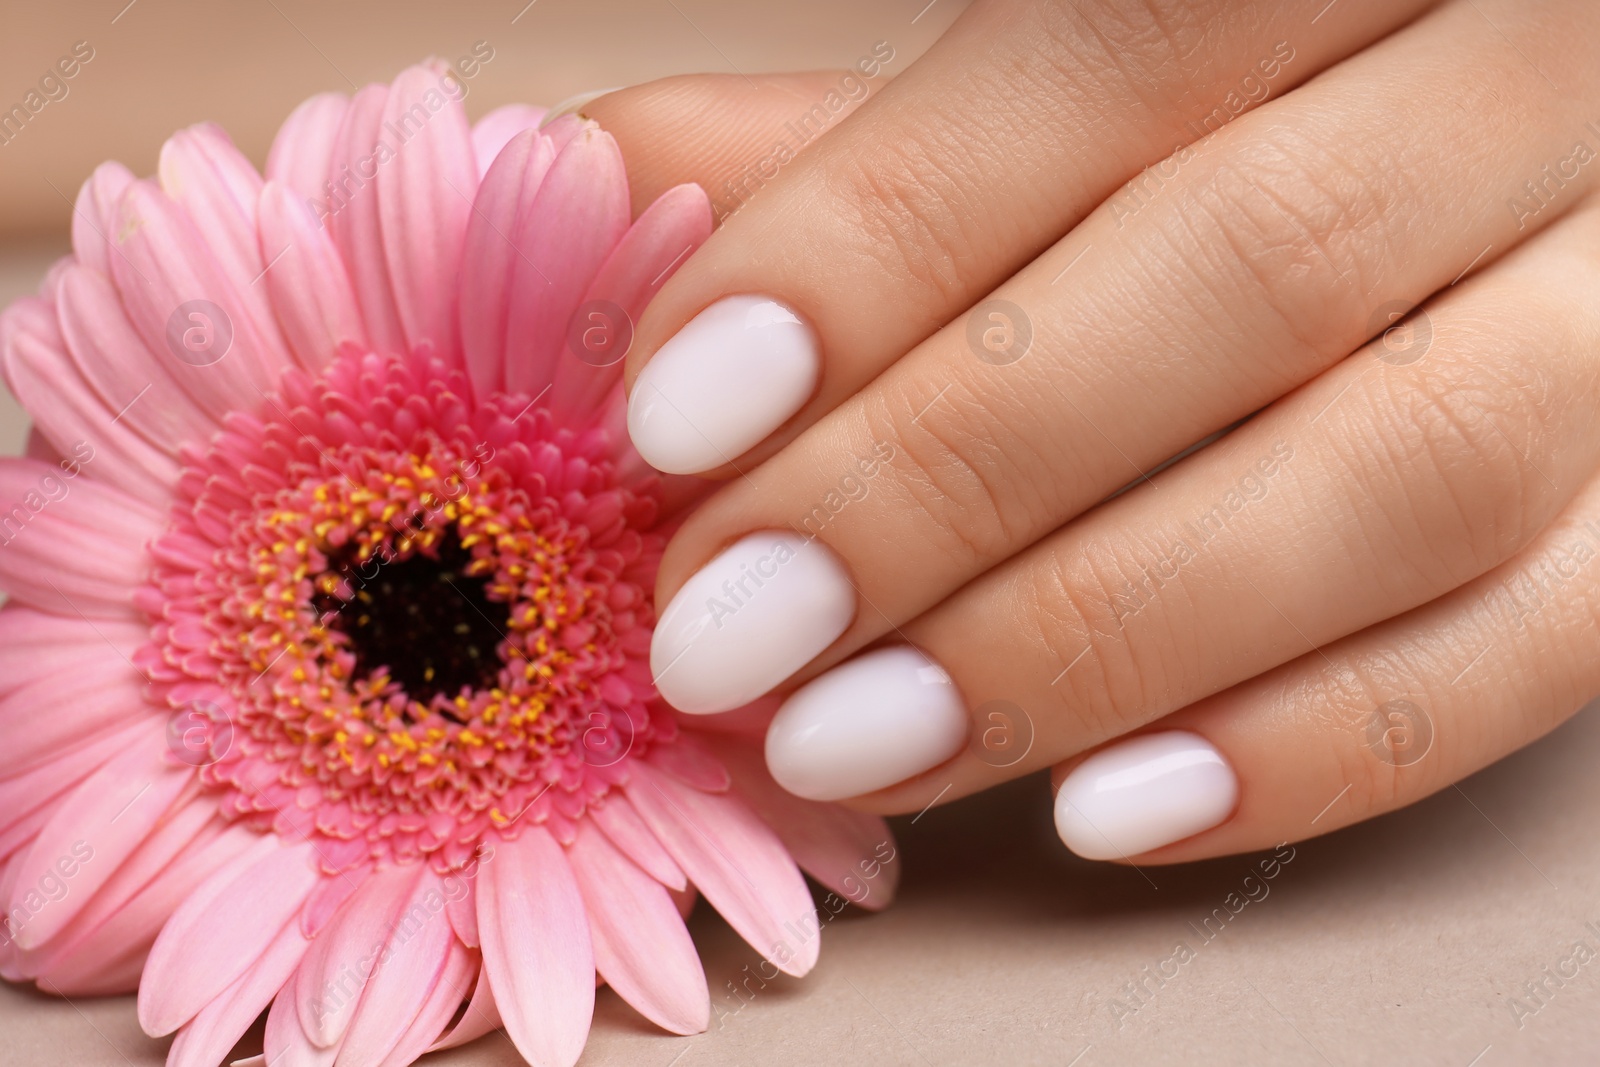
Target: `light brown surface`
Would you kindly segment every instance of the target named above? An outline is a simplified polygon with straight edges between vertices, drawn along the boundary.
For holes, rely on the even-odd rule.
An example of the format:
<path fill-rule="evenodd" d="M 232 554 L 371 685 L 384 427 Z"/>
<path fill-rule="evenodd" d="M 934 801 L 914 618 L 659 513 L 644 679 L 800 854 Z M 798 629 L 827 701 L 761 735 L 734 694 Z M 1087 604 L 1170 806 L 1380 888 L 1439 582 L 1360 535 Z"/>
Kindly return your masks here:
<path fill-rule="evenodd" d="M 435 0 L 256 0 L 245 4 L 194 0 L 93 0 L 81 4 L 6 2 L 0 32 L 0 112 L 8 112 L 80 40 L 95 54 L 66 85 L 66 97 L 46 104 L 13 141 L 0 144 L 0 232 L 54 231 L 64 226 L 70 198 L 93 167 L 106 158 L 120 159 L 138 173 L 152 173 L 162 138 L 177 128 L 201 121 L 218 121 L 258 164 L 284 115 L 310 94 L 390 80 L 402 66 L 433 54 L 454 62 L 484 41 L 494 56 L 468 83 L 467 109 L 475 117 L 500 104 L 519 101 L 553 104 L 577 94 L 687 72 L 743 73 L 851 67 L 881 39 L 895 48 L 894 75 L 929 45 L 965 5 L 965 0 L 808 0 L 804 3 L 742 3 L 737 0 L 477 0 L 444 4 Z"/>
<path fill-rule="evenodd" d="M 771 983 L 744 1003 L 725 987 L 758 959 L 703 905 L 692 922 L 719 1010 L 711 1032 L 685 1040 L 655 1032 L 609 991 L 602 991 L 584 1067 L 705 1067 L 821 1065 L 1104 1067 L 1113 1064 L 1336 1065 L 1436 1064 L 1450 1067 L 1595 1063 L 1600 1055 L 1600 959 L 1580 969 L 1519 1029 L 1508 1000 L 1570 953 L 1577 938 L 1599 948 L 1600 862 L 1592 831 L 1600 802 L 1600 709 L 1592 708 L 1545 741 L 1408 810 L 1301 845 L 1272 881 L 1245 884 L 1261 857 L 1236 857 L 1180 868 L 1131 869 L 1085 863 L 1064 854 L 1048 825 L 1048 785 L 1038 777 L 897 823 L 904 883 L 901 901 L 880 915 L 845 914 L 824 929 L 821 963 L 809 978 Z M 142 1067 L 161 1063 L 166 1044 L 140 1034 L 130 998 L 66 1003 L 5 986 L 0 992 L 0 1064 Z M 1170 956 L 1181 941 L 1194 955 L 1135 1012 L 1119 1020 L 1113 1005 L 1135 1003 L 1123 989 Z M 424 1061 L 439 1066 L 512 1067 L 520 1062 L 502 1035 Z M 1198 931 L 1232 893 L 1257 896 L 1206 942 Z"/>
<path fill-rule="evenodd" d="M 1600 853 L 1593 829 L 1600 806 L 1600 716 L 1592 709 L 1542 743 L 1411 809 L 1301 846 L 1260 895 L 1255 856 L 1145 872 L 1079 862 L 1064 853 L 1049 828 L 1047 785 L 1037 778 L 899 823 L 904 882 L 901 902 L 881 916 L 846 915 L 828 927 L 820 967 L 807 980 L 772 982 L 745 1005 L 727 989 L 757 957 L 703 907 L 693 921 L 721 1022 L 691 1040 L 662 1036 L 604 991 L 584 1065 L 694 1066 L 816 1064 L 891 1065 L 1356 1064 L 1428 1063 L 1450 1067 L 1600 1063 L 1600 959 L 1582 968 L 1519 1028 L 1509 1001 L 1545 975 L 1583 938 L 1600 951 Z M 190 121 L 221 119 L 259 162 L 276 121 L 307 93 L 390 75 L 400 64 L 432 51 L 452 56 L 482 37 L 498 49 L 468 103 L 474 115 L 511 98 L 549 102 L 579 91 L 685 70 L 757 70 L 848 65 L 876 39 L 889 39 L 909 61 L 962 6 L 943 0 L 913 25 L 925 2 L 758 4 L 680 0 L 622 5 L 541 0 L 513 26 L 521 2 L 463 5 L 290 2 L 206 6 L 141 0 L 112 25 L 125 0 L 13 14 L 0 38 L 0 100 L 11 101 L 74 39 L 92 38 L 98 58 L 19 143 L 0 149 L 0 212 L 45 235 L 0 251 L 0 303 L 30 289 L 61 242 L 67 207 L 50 182 L 70 195 L 96 161 L 110 155 L 149 172 L 161 134 Z M 167 1044 L 140 1034 L 129 998 L 68 1003 L 0 985 L 0 1066 L 160 1064 Z M 510 1066 L 520 1061 L 497 1035 L 429 1062 Z M 1183 942 L 1194 956 L 1140 1005 L 1126 992 Z M 1196 928 L 1246 889 L 1258 896 L 1208 942 Z M 0 395 L 0 451 L 18 451 L 23 427 L 9 398 Z"/>

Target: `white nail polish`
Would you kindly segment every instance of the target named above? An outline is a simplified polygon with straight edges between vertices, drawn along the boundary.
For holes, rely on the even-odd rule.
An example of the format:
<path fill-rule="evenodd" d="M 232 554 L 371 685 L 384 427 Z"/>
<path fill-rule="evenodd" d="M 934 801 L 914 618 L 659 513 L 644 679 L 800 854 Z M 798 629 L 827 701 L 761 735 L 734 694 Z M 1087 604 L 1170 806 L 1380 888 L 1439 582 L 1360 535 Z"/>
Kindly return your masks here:
<path fill-rule="evenodd" d="M 731 710 L 760 697 L 823 651 L 850 625 L 856 607 L 853 587 L 840 561 L 823 545 L 788 532 L 768 531 L 747 536 L 710 561 L 688 580 L 661 615 L 653 634 L 650 660 L 658 691 L 671 705 L 688 713 L 707 714 Z"/>
<path fill-rule="evenodd" d="M 765 748 L 768 766 L 775 780 L 791 793 L 813 800 L 829 801 L 864 794 L 902 781 L 945 762 L 963 748 L 968 732 L 968 718 L 963 701 L 945 670 L 909 645 L 871 651 L 830 671 L 805 685 L 786 700 L 769 726 Z"/>
<path fill-rule="evenodd" d="M 1224 821 L 1233 812 L 1238 796 L 1237 776 L 1218 750 L 1202 737 L 1183 730 L 1140 735 L 1102 750 L 1082 762 L 1063 780 L 1055 801 L 1055 823 L 1061 839 L 1075 854 L 1093 860 L 1128 858 L 1187 838 Z"/>
<path fill-rule="evenodd" d="M 730 463 L 770 435 L 805 404 L 815 388 L 820 370 L 820 356 L 813 330 L 786 306 L 765 296 L 741 295 L 722 299 L 701 312 L 658 350 L 637 378 L 628 405 L 628 431 L 636 449 L 656 470 L 676 474 L 699 473 Z"/>

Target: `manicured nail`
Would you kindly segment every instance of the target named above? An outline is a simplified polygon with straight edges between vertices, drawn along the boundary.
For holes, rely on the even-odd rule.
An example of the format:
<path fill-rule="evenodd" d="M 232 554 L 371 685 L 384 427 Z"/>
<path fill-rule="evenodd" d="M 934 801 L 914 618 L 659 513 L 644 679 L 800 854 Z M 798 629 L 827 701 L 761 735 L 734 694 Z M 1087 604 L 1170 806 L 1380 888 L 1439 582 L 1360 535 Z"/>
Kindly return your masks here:
<path fill-rule="evenodd" d="M 570 97 L 551 107 L 540 120 L 538 128 L 543 129 L 555 120 L 569 114 L 581 114 L 584 107 L 600 97 L 616 91 L 623 87 L 614 85 L 613 87 L 583 92 Z"/>
<path fill-rule="evenodd" d="M 819 543 L 788 532 L 768 531 L 747 536 L 710 561 L 687 581 L 662 614 L 654 632 L 651 647 L 651 669 L 662 697 L 675 707 L 688 713 L 709 714 L 737 708 L 765 694 L 829 646 L 849 625 L 855 613 L 855 592 L 839 559 Z"/>
<path fill-rule="evenodd" d="M 815 388 L 820 368 L 819 348 L 811 328 L 786 306 L 765 296 L 742 295 L 724 298 L 701 312 L 658 350 L 636 380 L 628 405 L 628 430 L 636 449 L 656 470 L 676 474 L 698 473 L 730 463 L 771 434 L 805 404 Z"/>
<path fill-rule="evenodd" d="M 969 721 L 964 704 L 948 674 L 938 665 L 910 646 L 897 646 L 867 653 L 809 682 L 786 700 L 769 726 L 765 745 L 767 764 L 775 780 L 791 793 L 813 800 L 828 801 L 855 796 L 890 786 L 945 762 L 964 747 Z"/>
<path fill-rule="evenodd" d="M 1202 737 L 1184 730 L 1142 735 L 1111 746 L 1091 756 L 1069 773 L 1058 791 L 1055 804 L 1055 823 L 1061 839 L 1075 854 L 1093 860 L 1128 858 L 1187 838 L 1221 823 L 1233 812 L 1238 796 L 1238 778 L 1218 750 Z"/>

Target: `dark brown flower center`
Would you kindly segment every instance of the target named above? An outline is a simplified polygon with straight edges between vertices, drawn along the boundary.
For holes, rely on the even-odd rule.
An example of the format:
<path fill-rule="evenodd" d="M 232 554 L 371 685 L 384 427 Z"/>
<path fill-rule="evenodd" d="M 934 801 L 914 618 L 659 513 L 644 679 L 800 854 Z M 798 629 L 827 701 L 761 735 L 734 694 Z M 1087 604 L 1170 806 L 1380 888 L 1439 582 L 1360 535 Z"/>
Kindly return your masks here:
<path fill-rule="evenodd" d="M 353 550 L 335 550 L 329 554 L 330 573 L 337 574 L 354 594 L 348 601 L 335 594 L 317 592 L 313 604 L 332 630 L 345 634 L 356 661 L 356 678 L 365 678 L 383 669 L 414 702 L 427 706 L 440 694 L 451 700 L 463 691 L 493 688 L 503 663 L 499 648 L 509 630 L 510 606 L 489 597 L 486 580 L 467 573 L 472 558 L 452 527 L 431 547 L 385 564 L 378 557 L 359 564 Z"/>

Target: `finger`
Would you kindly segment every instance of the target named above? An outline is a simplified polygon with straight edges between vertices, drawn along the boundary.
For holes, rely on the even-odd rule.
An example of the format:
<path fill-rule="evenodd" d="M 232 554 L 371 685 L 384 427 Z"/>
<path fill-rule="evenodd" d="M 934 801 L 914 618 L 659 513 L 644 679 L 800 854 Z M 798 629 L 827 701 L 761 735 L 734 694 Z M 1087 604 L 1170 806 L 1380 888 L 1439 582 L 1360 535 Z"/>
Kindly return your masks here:
<path fill-rule="evenodd" d="M 788 125 L 801 116 L 818 129 L 835 125 L 871 95 L 884 78 L 866 79 L 851 71 L 822 71 L 744 76 L 715 74 L 674 76 L 610 92 L 586 103 L 580 111 L 615 137 L 626 161 L 635 216 L 671 187 L 690 181 L 701 186 L 710 196 L 719 221 L 778 173 L 806 145 L 796 145 L 781 154 L 773 150 L 789 133 Z M 817 115 L 810 111 L 815 104 L 822 108 Z"/>
<path fill-rule="evenodd" d="M 1481 7 L 1530 48 L 1551 32 L 1518 7 L 1459 0 L 1258 112 L 1242 117 L 1203 144 L 1157 197 L 1126 218 L 1115 200 L 995 294 L 1019 323 L 1031 318 L 1033 341 L 1004 366 L 977 358 L 966 324 L 954 324 L 923 344 L 749 477 L 738 479 L 691 519 L 664 557 L 657 602 L 667 603 L 689 571 L 750 530 L 787 527 L 817 538 L 841 560 L 834 581 L 858 601 L 849 632 L 826 629 L 838 615 L 805 620 L 804 644 L 829 651 L 813 672 L 876 640 L 1186 446 L 1271 402 L 1346 355 L 1419 295 L 1448 287 L 1474 260 L 1489 261 L 1571 208 L 1600 176 L 1573 138 L 1595 139 L 1585 101 L 1600 95 L 1596 67 L 1573 62 L 1549 68 L 1581 95 L 1558 97 L 1536 71 L 1499 62 L 1517 48 L 1478 15 Z M 747 662 L 747 626 L 731 618 L 678 666 L 662 692 L 676 703 L 687 685 L 721 669 L 723 650 Z M 1554 159 L 1571 161 L 1570 181 L 1532 217 L 1515 216 L 1502 196 Z M 1589 52 L 1600 51 L 1600 10 L 1579 10 Z M 684 635 L 663 626 L 655 632 L 666 662 L 683 648 Z M 768 685 L 784 681 L 793 663 L 766 662 Z M 1463 93 L 1499 102 L 1462 108 Z"/>
<path fill-rule="evenodd" d="M 514 191 L 523 180 L 542 180 L 556 153 L 588 121 L 603 128 L 616 147 L 601 154 L 625 167 L 633 228 L 613 261 L 600 271 L 566 326 L 567 347 L 580 358 L 562 362 L 551 399 L 574 411 L 586 411 L 618 385 L 619 360 L 632 340 L 636 318 L 668 275 L 700 244 L 711 227 L 704 188 L 721 172 L 719 160 L 758 156 L 770 139 L 770 130 L 792 112 L 794 96 L 835 80 L 841 75 L 819 72 L 752 79 L 700 75 L 667 79 L 603 94 L 578 106 L 579 115 L 516 105 L 496 109 L 479 121 L 472 136 L 487 188 L 507 192 L 475 213 L 466 266 L 469 292 L 485 288 L 474 283 L 526 266 L 549 291 L 549 280 L 511 237 L 525 221 L 516 216 Z M 501 366 L 506 308 L 478 301 L 463 320 L 468 336 L 469 363 Z M 539 148 L 519 134 L 542 120 Z M 531 298 L 522 320 L 536 315 L 539 300 Z"/>
<path fill-rule="evenodd" d="M 1419 360 L 1397 365 L 1376 357 L 1376 344 L 1147 484 L 1129 492 L 990 572 L 903 629 L 903 636 L 951 675 L 979 729 L 996 710 L 1032 725 L 1031 749 L 999 760 L 981 746 L 970 746 L 949 763 L 871 798 L 872 807 L 914 811 L 947 784 L 949 799 L 1068 757 L 1371 625 L 1428 602 L 1498 565 L 1533 540 L 1600 468 L 1600 431 L 1591 414 L 1600 396 L 1600 304 L 1592 297 L 1600 271 L 1600 209 L 1587 208 L 1426 308 L 1434 343 Z M 827 713 L 828 728 L 860 738 L 858 749 L 882 743 L 866 732 L 890 701 L 879 691 L 856 698 L 835 692 Z M 910 726 L 901 727 L 893 746 L 909 747 Z M 788 701 L 804 706 L 807 686 Z"/>
<path fill-rule="evenodd" d="M 827 117 L 826 97 L 815 99 L 785 123 L 772 154 L 780 159 L 827 128 L 827 135 L 752 200 L 738 190 L 713 192 L 724 210 L 750 203 L 672 279 L 643 321 L 629 359 L 630 431 L 643 456 L 662 471 L 689 473 L 751 463 L 769 454 L 1042 251 L 1129 177 L 1392 30 L 1433 0 L 1347 0 L 1319 21 L 1326 0 L 1209 0 L 1183 5 L 1099 1 L 1073 4 L 976 3 L 928 53 L 836 129 L 809 116 Z M 744 307 L 701 321 L 658 361 L 661 344 L 721 298 L 757 294 L 782 307 L 756 314 L 776 331 L 744 327 Z M 882 41 L 857 65 L 864 84 L 898 69 L 894 47 Z"/>
<path fill-rule="evenodd" d="M 635 227 L 630 243 L 618 252 L 619 274 L 636 276 L 623 286 L 606 271 L 578 310 L 589 330 L 568 323 L 568 343 L 574 353 L 587 349 L 580 358 L 562 362 L 552 387 L 551 402 L 564 410 L 588 410 L 617 388 L 618 361 L 632 340 L 635 321 L 665 278 L 694 251 L 709 229 L 705 196 L 691 186 L 713 189 L 733 167 L 749 168 L 769 153 L 774 130 L 795 113 L 796 100 L 831 91 L 847 75 L 839 71 L 741 77 L 714 75 L 681 76 L 605 93 L 574 106 L 581 117 L 598 123 L 616 142 L 626 171 Z M 707 485 L 700 479 L 666 478 L 663 490 L 675 500 L 691 503 L 706 496 Z M 542 127 L 553 136 L 561 136 L 552 123 L 578 124 L 565 106 Z M 502 127 L 505 137 L 526 122 L 526 109 L 515 108 Z M 841 115 L 854 108 L 859 100 L 843 100 Z M 479 263 L 479 273 L 493 273 L 493 266 Z M 640 274 L 641 263 L 656 264 Z"/>
<path fill-rule="evenodd" d="M 1169 716 L 1151 732 L 1120 741 L 1057 769 L 1056 825 L 1070 848 L 1089 858 L 1171 863 L 1241 852 L 1314 836 L 1414 803 L 1546 734 L 1600 693 L 1600 486 L 1599 479 L 1526 552 L 1447 596 Z"/>

